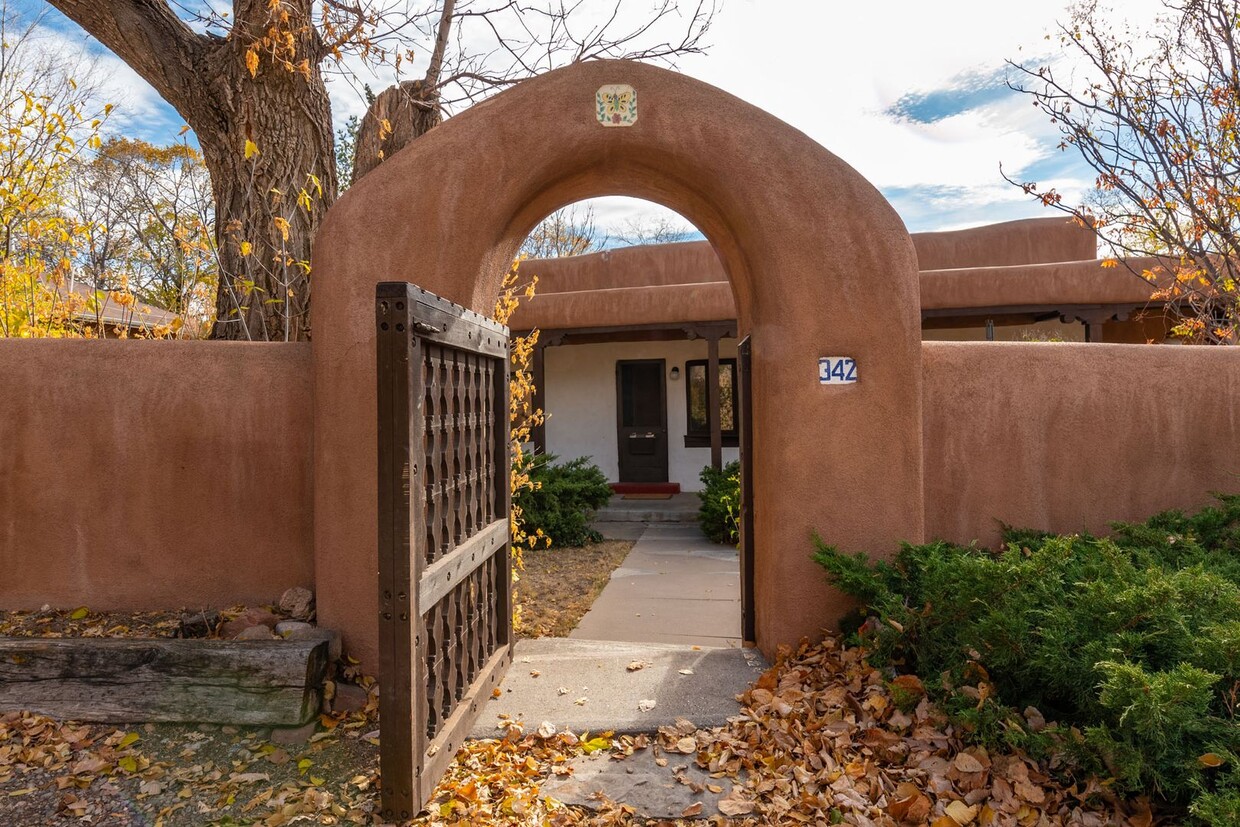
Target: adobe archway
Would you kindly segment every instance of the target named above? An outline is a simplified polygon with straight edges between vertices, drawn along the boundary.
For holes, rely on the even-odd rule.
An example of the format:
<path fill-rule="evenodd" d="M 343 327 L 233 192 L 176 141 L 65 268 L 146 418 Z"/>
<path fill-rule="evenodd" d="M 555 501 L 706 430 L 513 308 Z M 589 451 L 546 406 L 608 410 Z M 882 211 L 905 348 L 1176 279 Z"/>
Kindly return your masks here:
<path fill-rule="evenodd" d="M 844 548 L 890 553 L 900 540 L 920 541 L 923 527 L 920 318 L 916 256 L 903 223 L 879 193 L 857 172 L 800 132 L 751 105 L 697 80 L 647 65 L 601 60 L 564 69 L 521 84 L 452 119 L 384 162 L 332 207 L 315 243 L 313 339 L 315 378 L 315 556 L 320 620 L 344 631 L 351 650 L 372 666 L 377 663 L 374 287 L 380 281 L 406 280 L 481 312 L 489 313 L 507 265 L 535 222 L 562 205 L 601 194 L 631 195 L 662 203 L 687 217 L 709 237 L 727 271 L 738 306 L 741 334 L 752 336 L 755 448 L 755 602 L 758 644 L 767 652 L 834 624 L 847 606 L 809 558 L 812 529 Z M 604 128 L 595 117 L 595 91 L 607 84 L 630 84 L 638 93 L 638 120 L 627 128 Z M 819 385 L 818 356 L 852 356 L 858 364 L 859 383 L 840 387 Z"/>

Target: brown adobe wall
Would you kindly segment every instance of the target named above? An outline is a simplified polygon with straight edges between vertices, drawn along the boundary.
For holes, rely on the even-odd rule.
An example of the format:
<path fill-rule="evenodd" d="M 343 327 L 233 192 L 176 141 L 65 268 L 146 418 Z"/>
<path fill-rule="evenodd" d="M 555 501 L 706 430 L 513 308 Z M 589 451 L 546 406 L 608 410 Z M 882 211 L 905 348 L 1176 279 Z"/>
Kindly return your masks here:
<path fill-rule="evenodd" d="M 88 606 L 93 609 L 158 609 L 272 602 L 289 586 L 314 584 L 311 524 L 312 373 L 309 344 L 44 340 L 0 340 L 0 515 L 0 609 Z"/>
<path fill-rule="evenodd" d="M 952 231 L 916 233 L 912 236 L 917 253 L 920 271 L 973 267 L 990 267 L 1089 260 L 1097 258 L 1097 241 L 1093 231 L 1079 226 L 1067 217 L 1023 219 Z"/>
<path fill-rule="evenodd" d="M 1240 418 L 1234 415 L 1240 400 L 1240 350 L 1228 348 L 1056 343 L 928 343 L 923 344 L 923 400 L 926 537 L 966 543 L 976 539 L 989 546 L 1000 538 L 999 523 L 1044 530 L 1106 532 L 1109 520 L 1142 520 L 1165 508 L 1196 508 L 1211 502 L 1210 491 L 1240 492 Z"/>
<path fill-rule="evenodd" d="M 899 540 L 921 535 L 920 325 L 915 253 L 902 222 L 877 190 L 848 165 L 800 132 L 737 98 L 685 76 L 643 64 L 593 60 L 525 81 L 454 117 L 384 161 L 332 206 L 315 240 L 315 539 L 320 619 L 345 631 L 346 644 L 371 668 L 378 656 L 375 325 L 375 283 L 404 280 L 487 314 L 521 240 L 551 211 L 584 198 L 612 194 L 652 199 L 686 216 L 709 237 L 730 278 L 741 333 L 753 335 L 756 638 L 765 652 L 817 633 L 847 610 L 847 603 L 828 588 L 807 553 L 809 532 L 817 527 L 842 544 L 894 552 Z M 638 92 L 640 115 L 631 128 L 605 128 L 595 118 L 595 91 L 608 84 L 631 84 Z M 818 356 L 853 356 L 866 378 L 855 385 L 822 388 L 817 377 Z"/>
<path fill-rule="evenodd" d="M 558 259 L 529 259 L 521 265 L 523 276 L 538 275 L 537 295 L 615 288 L 726 282 L 728 277 L 708 241 L 693 241 L 669 244 L 635 246 Z M 1093 260 L 1097 258 L 1095 234 L 1061 217 L 1018 220 L 952 231 L 915 233 L 911 235 L 921 270 L 1008 266 Z M 1140 286 L 1135 277 L 1125 271 L 1124 277 Z"/>
<path fill-rule="evenodd" d="M 1095 304 L 1126 304 L 1143 305 L 1149 301 L 1154 288 L 1125 266 L 1104 269 L 1101 261 L 1092 259 L 1023 265 L 973 267 L 965 269 L 922 270 L 920 274 L 922 310 L 1035 305 L 1050 307 Z M 1154 258 L 1130 258 L 1126 264 L 1137 270 L 1158 263 Z"/>
<path fill-rule="evenodd" d="M 607 288 L 727 282 L 727 275 L 708 241 L 691 241 L 677 243 L 626 247 L 578 256 L 555 259 L 529 259 L 520 265 L 522 277 L 538 276 L 537 295 L 566 292 L 598 290 Z"/>

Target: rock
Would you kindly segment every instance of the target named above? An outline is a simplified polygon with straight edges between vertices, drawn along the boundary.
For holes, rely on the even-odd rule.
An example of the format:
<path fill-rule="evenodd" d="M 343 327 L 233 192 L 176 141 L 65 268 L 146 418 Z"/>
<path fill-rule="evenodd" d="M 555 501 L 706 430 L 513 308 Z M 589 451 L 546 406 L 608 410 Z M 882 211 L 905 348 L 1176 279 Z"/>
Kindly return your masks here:
<path fill-rule="evenodd" d="M 239 616 L 222 624 L 219 628 L 220 637 L 226 639 L 238 639 L 242 632 L 253 627 L 260 626 L 270 632 L 280 620 L 277 616 L 268 610 L 259 608 L 252 608 L 247 610 Z"/>
<path fill-rule="evenodd" d="M 316 733 L 317 722 L 313 720 L 301 727 L 289 728 L 272 728 L 270 740 L 273 743 L 288 746 L 304 744 Z"/>
<path fill-rule="evenodd" d="M 239 641 L 252 640 L 272 640 L 274 636 L 270 628 L 264 625 L 256 625 L 244 629 L 236 635 L 234 639 Z"/>
<path fill-rule="evenodd" d="M 302 629 L 294 629 L 285 638 L 289 640 L 327 640 L 329 644 L 329 662 L 336 662 L 341 659 L 342 651 L 342 643 L 340 633 L 333 630 L 312 626 Z"/>
<path fill-rule="evenodd" d="M 279 601 L 279 609 L 289 616 L 297 620 L 308 621 L 312 619 L 314 614 L 314 594 L 309 590 L 302 587 L 292 587 L 284 592 Z"/>
<path fill-rule="evenodd" d="M 276 634 L 282 637 L 289 637 L 291 633 L 297 630 L 306 630 L 315 628 L 312 624 L 302 621 L 282 621 L 276 624 L 275 629 Z"/>
<path fill-rule="evenodd" d="M 358 712 L 364 709 L 369 699 L 369 693 L 365 688 L 356 685 L 337 682 L 335 686 L 335 696 L 332 702 L 332 712 L 352 713 Z"/>
<path fill-rule="evenodd" d="M 221 614 L 215 610 L 205 609 L 200 611 L 183 613 L 180 618 L 180 626 L 178 634 L 181 638 L 207 638 L 219 627 L 221 620 Z"/>

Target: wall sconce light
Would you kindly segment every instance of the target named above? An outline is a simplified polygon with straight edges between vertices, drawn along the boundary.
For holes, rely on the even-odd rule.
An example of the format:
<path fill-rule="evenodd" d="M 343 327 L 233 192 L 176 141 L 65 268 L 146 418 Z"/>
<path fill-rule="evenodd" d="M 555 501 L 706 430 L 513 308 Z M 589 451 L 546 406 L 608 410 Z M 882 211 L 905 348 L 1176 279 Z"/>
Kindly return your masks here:
<path fill-rule="evenodd" d="M 673 381 L 677 381 L 680 377 L 680 370 L 679 366 L 673 366 L 670 371 L 669 378 Z"/>

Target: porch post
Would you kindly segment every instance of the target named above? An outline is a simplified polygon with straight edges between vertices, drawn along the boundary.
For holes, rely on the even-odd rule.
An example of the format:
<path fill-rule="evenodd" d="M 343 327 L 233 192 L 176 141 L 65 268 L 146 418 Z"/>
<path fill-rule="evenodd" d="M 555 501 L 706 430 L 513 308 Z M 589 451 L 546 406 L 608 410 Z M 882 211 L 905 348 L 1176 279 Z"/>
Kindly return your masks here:
<path fill-rule="evenodd" d="M 716 470 L 722 470 L 722 446 L 719 373 L 719 332 L 711 331 L 707 336 L 708 354 L 707 405 L 711 452 L 711 465 Z"/>
<path fill-rule="evenodd" d="M 544 405 L 545 393 L 544 389 L 545 379 L 545 364 L 544 355 L 547 344 L 541 338 L 534 348 L 531 367 L 533 387 L 532 404 L 535 410 L 545 410 Z M 546 454 L 545 425 L 542 421 L 533 427 L 531 436 L 536 454 Z"/>

